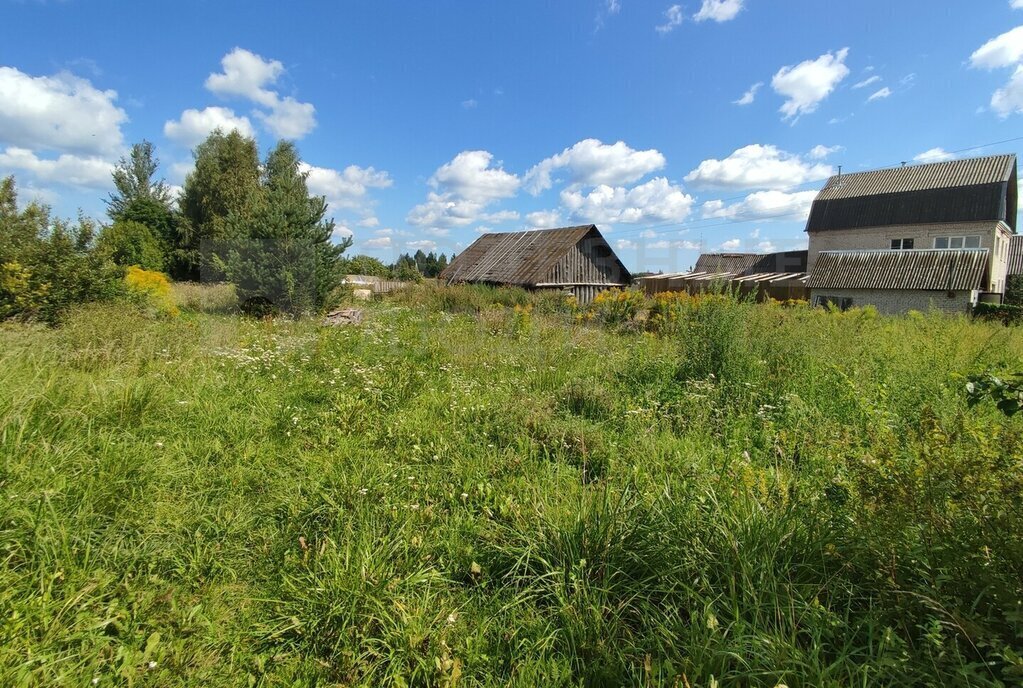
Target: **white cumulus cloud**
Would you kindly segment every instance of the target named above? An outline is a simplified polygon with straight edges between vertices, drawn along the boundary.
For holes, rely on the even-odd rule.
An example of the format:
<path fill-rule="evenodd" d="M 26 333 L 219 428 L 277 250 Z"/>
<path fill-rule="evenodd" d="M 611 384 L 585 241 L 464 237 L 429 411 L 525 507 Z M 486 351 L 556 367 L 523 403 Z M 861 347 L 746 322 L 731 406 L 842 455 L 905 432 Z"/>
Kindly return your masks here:
<path fill-rule="evenodd" d="M 60 154 L 56 159 L 45 159 L 38 157 L 34 151 L 25 148 L 9 147 L 0 154 L 0 170 L 9 171 L 27 172 L 40 182 L 104 189 L 112 186 L 113 163 L 99 157 L 82 157 L 68 153 Z"/>
<path fill-rule="evenodd" d="M 829 52 L 813 60 L 807 60 L 797 65 L 783 67 L 772 77 L 772 87 L 780 95 L 787 99 L 780 109 L 786 120 L 814 112 L 822 102 L 851 71 L 844 63 L 849 53 L 849 48 L 843 48 L 835 53 Z"/>
<path fill-rule="evenodd" d="M 265 87 L 273 84 L 284 72 L 284 65 L 276 60 L 265 60 L 260 56 L 250 51 L 237 47 L 220 60 L 224 72 L 210 74 L 205 83 L 205 87 L 211 92 L 224 96 L 237 96 L 246 98 L 267 107 L 273 107 L 277 101 L 277 92 Z"/>
<path fill-rule="evenodd" d="M 582 222 L 601 224 L 621 223 L 630 224 L 656 222 L 680 222 L 688 216 L 695 199 L 683 191 L 681 187 L 671 184 L 666 178 L 658 177 L 632 188 L 616 187 L 602 184 L 585 194 L 578 190 L 566 189 L 561 192 L 562 205 L 576 218 Z"/>
<path fill-rule="evenodd" d="M 425 252 L 430 252 L 436 250 L 437 246 L 436 242 L 429 240 L 415 240 L 406 242 L 406 247 L 417 250 L 421 250 Z"/>
<path fill-rule="evenodd" d="M 393 246 L 393 242 L 391 236 L 386 236 L 384 237 L 378 237 L 367 240 L 361 243 L 361 246 L 366 249 L 376 249 L 389 248 Z"/>
<path fill-rule="evenodd" d="M 837 152 L 844 150 L 844 147 L 838 145 L 829 147 L 821 145 L 816 145 L 809 151 L 809 157 L 816 160 L 822 160 Z"/>
<path fill-rule="evenodd" d="M 698 22 L 706 20 L 712 20 L 716 22 L 724 22 L 735 18 L 743 7 L 743 0 L 703 0 L 702 6 L 693 19 Z"/>
<path fill-rule="evenodd" d="M 526 217 L 528 228 L 532 229 L 547 228 L 554 228 L 561 225 L 561 216 L 559 211 L 555 210 L 545 210 L 528 213 Z"/>
<path fill-rule="evenodd" d="M 500 166 L 492 166 L 493 156 L 489 151 L 479 150 L 462 152 L 439 168 L 428 182 L 435 190 L 428 193 L 426 202 L 415 206 L 409 213 L 406 219 L 412 225 L 426 227 L 461 227 L 480 221 L 487 221 L 497 223 L 518 218 L 518 213 L 512 211 L 486 212 L 486 208 L 496 201 L 515 196 L 522 182 L 517 175 L 507 172 Z"/>
<path fill-rule="evenodd" d="M 219 129 L 225 134 L 234 130 L 247 137 L 253 137 L 255 133 L 250 121 L 247 117 L 236 115 L 231 109 L 213 106 L 202 110 L 190 109 L 183 111 L 179 119 L 165 122 L 163 131 L 166 137 L 188 148 L 192 148 L 207 138 L 215 129 Z"/>
<path fill-rule="evenodd" d="M 991 108 L 1001 117 L 1005 118 L 1014 113 L 1023 113 L 1023 49 L 1023 26 L 1019 26 L 988 41 L 971 55 L 970 64 L 975 68 L 995 69 L 1016 66 L 1015 70 L 1006 85 L 994 92 L 990 101 Z M 1021 6 L 1014 2 L 1013 7 Z"/>
<path fill-rule="evenodd" d="M 372 167 L 364 168 L 354 165 L 350 165 L 342 170 L 315 166 L 302 162 L 299 170 L 306 174 L 307 187 L 312 194 L 325 197 L 332 211 L 336 212 L 343 209 L 356 210 L 368 215 L 370 206 L 368 195 L 370 189 L 380 189 L 392 186 L 393 181 L 386 171 L 379 171 Z"/>
<path fill-rule="evenodd" d="M 798 156 L 783 151 L 772 145 L 753 144 L 739 149 L 723 160 L 713 159 L 704 160 L 684 178 L 686 182 L 699 186 L 709 188 L 749 189 L 753 188 L 770 189 L 783 189 L 831 176 L 833 172 L 831 166 L 821 163 L 808 163 Z"/>
<path fill-rule="evenodd" d="M 809 214 L 810 208 L 818 192 L 813 190 L 789 193 L 778 190 L 755 191 L 740 202 L 729 205 L 719 200 L 706 201 L 701 208 L 701 213 L 704 218 L 717 218 L 740 221 L 782 219 L 805 219 Z"/>
<path fill-rule="evenodd" d="M 480 201 L 491 201 L 514 196 L 520 186 L 520 180 L 516 175 L 506 172 L 503 168 L 490 166 L 493 159 L 492 154 L 487 151 L 462 151 L 454 159 L 438 168 L 429 182 L 434 188 L 441 188 L 463 198 Z"/>
<path fill-rule="evenodd" d="M 1002 118 L 1014 113 L 1023 113 L 1023 64 L 1017 68 L 1007 84 L 992 95 L 991 106 Z"/>
<path fill-rule="evenodd" d="M 252 114 L 275 136 L 293 139 L 300 139 L 316 127 L 315 108 L 311 103 L 300 102 L 289 96 L 281 97 L 278 91 L 272 88 L 285 72 L 283 64 L 277 60 L 268 60 L 250 51 L 237 47 L 221 59 L 222 72 L 210 74 L 204 83 L 208 90 L 223 97 L 239 97 L 249 100 L 265 109 L 255 109 Z"/>
<path fill-rule="evenodd" d="M 923 152 L 913 157 L 913 160 L 917 162 L 926 163 L 940 162 L 954 159 L 954 155 L 939 147 L 936 147 Z"/>
<path fill-rule="evenodd" d="M 657 150 L 634 150 L 622 141 L 607 145 L 596 139 L 585 139 L 555 155 L 542 161 L 529 170 L 524 177 L 525 188 L 534 195 L 552 187 L 553 183 L 552 174 L 557 170 L 564 169 L 569 171 L 569 186 L 623 185 L 637 181 L 646 175 L 664 167 L 666 163 L 665 157 Z"/>
<path fill-rule="evenodd" d="M 28 149 L 87 155 L 114 156 L 123 148 L 123 136 L 120 128 L 128 119 L 124 110 L 116 106 L 117 93 L 112 90 L 98 90 L 90 81 L 67 72 L 61 72 L 52 76 L 31 76 L 11 67 L 0 67 L 0 142 Z"/>
<path fill-rule="evenodd" d="M 1012 66 L 1020 62 L 1023 57 L 1023 26 L 1019 26 L 988 41 L 974 52 L 970 58 L 970 65 L 975 68 L 994 69 Z"/>

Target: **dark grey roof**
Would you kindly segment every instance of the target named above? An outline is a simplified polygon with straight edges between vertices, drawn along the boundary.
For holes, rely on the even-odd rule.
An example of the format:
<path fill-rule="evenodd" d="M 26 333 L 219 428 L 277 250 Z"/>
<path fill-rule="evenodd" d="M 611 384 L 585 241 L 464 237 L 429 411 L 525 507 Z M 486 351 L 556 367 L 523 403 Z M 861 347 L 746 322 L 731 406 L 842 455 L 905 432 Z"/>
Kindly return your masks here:
<path fill-rule="evenodd" d="M 699 255 L 693 272 L 718 273 L 728 273 L 741 274 L 753 267 L 763 256 L 762 254 L 748 253 L 708 253 Z"/>
<path fill-rule="evenodd" d="M 874 226 L 993 220 L 1005 221 L 1015 232 L 1017 201 L 1017 164 L 1015 155 L 1007 154 L 885 169 L 832 176 L 814 200 L 806 230 L 812 232 Z"/>
<path fill-rule="evenodd" d="M 988 262 L 988 249 L 943 249 L 939 250 L 881 250 L 825 251 L 819 254 L 806 285 L 812 289 L 883 289 L 906 290 L 970 290 L 982 288 Z"/>
<path fill-rule="evenodd" d="M 745 275 L 763 273 L 806 272 L 808 251 L 789 251 L 766 254 L 744 253 L 708 253 L 700 255 L 694 267 L 694 272 L 724 272 Z"/>
<path fill-rule="evenodd" d="M 1008 266 L 1007 275 L 1023 275 L 1023 235 L 1013 235 L 1010 239 L 1008 258 Z"/>
<path fill-rule="evenodd" d="M 606 251 L 606 255 L 616 263 L 621 279 L 608 284 L 628 284 L 631 280 L 630 274 L 604 239 L 594 224 L 572 227 L 504 233 L 485 233 L 454 259 L 440 275 L 441 281 L 469 282 L 531 286 L 545 283 L 553 269 L 569 251 L 587 237 L 598 240 Z"/>

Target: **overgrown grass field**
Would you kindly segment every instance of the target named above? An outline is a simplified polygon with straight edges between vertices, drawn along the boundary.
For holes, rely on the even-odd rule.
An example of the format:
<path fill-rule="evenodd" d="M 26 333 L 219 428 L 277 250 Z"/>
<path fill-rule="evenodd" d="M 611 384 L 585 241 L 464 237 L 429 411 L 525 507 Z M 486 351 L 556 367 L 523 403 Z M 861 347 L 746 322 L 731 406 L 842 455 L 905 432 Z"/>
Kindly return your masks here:
<path fill-rule="evenodd" d="M 1020 367 L 1023 330 L 934 315 L 881 318 L 868 311 L 837 313 L 746 304 L 716 297 L 656 310 L 657 333 L 632 324 L 614 328 L 577 320 L 520 293 L 425 290 L 368 306 L 362 326 L 321 329 L 315 321 L 263 321 L 199 312 L 203 295 L 191 294 L 180 318 L 160 318 L 113 305 L 81 308 L 61 327 L 0 326 L 0 686 L 274 686 L 578 686 L 731 686 L 1018 685 L 1023 679 L 1023 425 L 986 404 L 968 410 L 961 375 Z"/>

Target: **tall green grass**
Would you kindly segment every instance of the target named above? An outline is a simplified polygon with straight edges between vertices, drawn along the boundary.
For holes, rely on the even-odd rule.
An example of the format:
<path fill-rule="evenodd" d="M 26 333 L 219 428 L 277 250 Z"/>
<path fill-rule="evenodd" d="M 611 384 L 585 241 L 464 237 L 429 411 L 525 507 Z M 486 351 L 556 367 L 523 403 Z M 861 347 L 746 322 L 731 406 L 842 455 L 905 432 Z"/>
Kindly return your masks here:
<path fill-rule="evenodd" d="M 1023 349 L 1020 330 L 936 315 L 894 318 L 759 306 L 721 299 L 686 312 L 660 336 L 578 324 L 553 305 L 495 322 L 486 312 L 532 302 L 526 293 L 451 289 L 369 304 L 362 327 L 320 329 L 315 322 L 261 322 L 195 311 L 164 321 L 112 307 L 82 308 L 59 330 L 13 324 L 0 328 L 0 685 L 419 685 L 976 685 L 1014 685 L 1023 680 L 1023 426 L 988 407 L 967 408 L 960 375 L 1018 365 Z"/>

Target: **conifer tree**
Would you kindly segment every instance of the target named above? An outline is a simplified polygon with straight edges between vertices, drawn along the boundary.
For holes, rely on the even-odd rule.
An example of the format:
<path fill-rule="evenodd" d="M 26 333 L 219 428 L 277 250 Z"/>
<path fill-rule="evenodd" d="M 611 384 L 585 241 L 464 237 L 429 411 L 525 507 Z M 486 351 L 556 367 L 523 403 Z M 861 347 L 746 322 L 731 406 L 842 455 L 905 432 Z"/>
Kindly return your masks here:
<path fill-rule="evenodd" d="M 235 131 L 225 134 L 218 129 L 194 150 L 195 168 L 186 178 L 179 203 L 183 221 L 180 257 L 187 267 L 187 277 L 194 280 L 213 281 L 224 279 L 227 253 L 233 241 L 232 229 L 251 217 L 260 189 L 260 176 L 258 150 L 254 139 L 245 137 Z"/>
<path fill-rule="evenodd" d="M 316 311 L 329 305 L 328 300 L 343 278 L 342 254 L 352 243 L 350 236 L 335 245 L 332 240 L 334 222 L 326 218 L 326 200 L 322 197 L 309 195 L 305 174 L 300 171 L 298 153 L 293 143 L 281 141 L 269 154 L 265 163 L 258 194 L 250 212 L 232 216 L 232 245 L 227 263 L 227 276 L 236 285 L 241 301 L 253 312 L 282 312 L 296 315 Z"/>

